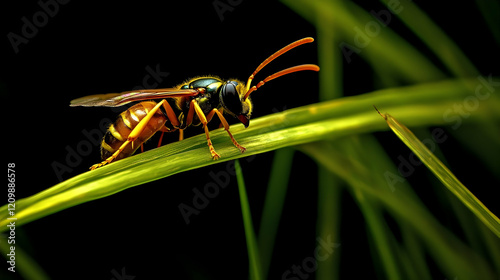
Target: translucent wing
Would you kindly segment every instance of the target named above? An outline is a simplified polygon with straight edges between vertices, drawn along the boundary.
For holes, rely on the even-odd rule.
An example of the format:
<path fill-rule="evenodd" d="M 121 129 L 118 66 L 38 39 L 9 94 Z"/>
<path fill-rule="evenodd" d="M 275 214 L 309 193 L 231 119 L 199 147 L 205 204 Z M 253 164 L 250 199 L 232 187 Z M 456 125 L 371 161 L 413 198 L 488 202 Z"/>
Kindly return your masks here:
<path fill-rule="evenodd" d="M 118 93 L 100 94 L 87 96 L 75 99 L 70 102 L 70 107 L 79 106 L 87 106 L 85 107 L 93 106 L 114 107 L 121 106 L 128 103 L 136 101 L 156 99 L 170 98 L 186 96 L 194 96 L 198 94 L 203 93 L 203 89 L 185 89 L 165 88 L 163 89 L 148 89 L 129 91 Z"/>

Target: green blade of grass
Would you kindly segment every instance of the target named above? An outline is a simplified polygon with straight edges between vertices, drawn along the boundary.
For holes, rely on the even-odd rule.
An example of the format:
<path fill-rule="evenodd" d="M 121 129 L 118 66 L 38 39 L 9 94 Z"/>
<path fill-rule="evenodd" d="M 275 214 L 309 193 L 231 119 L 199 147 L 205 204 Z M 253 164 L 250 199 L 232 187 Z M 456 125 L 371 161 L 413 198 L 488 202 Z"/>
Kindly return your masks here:
<path fill-rule="evenodd" d="M 350 189 L 353 197 L 356 201 L 361 211 L 366 222 L 367 234 L 372 245 L 374 257 L 380 265 L 381 270 L 385 270 L 385 278 L 390 279 L 403 279 L 400 267 L 399 259 L 395 256 L 399 255 L 394 246 L 394 236 L 387 226 L 383 217 L 383 212 L 379 202 L 371 197 L 366 195 L 361 191 L 357 189 Z M 370 135 L 360 135 L 343 139 L 339 139 L 332 143 L 331 147 L 344 154 L 349 155 L 350 160 L 358 164 L 357 169 L 362 171 L 364 177 L 368 177 L 372 174 L 381 174 L 379 169 L 382 164 L 379 153 L 381 153 L 380 146 L 376 145 L 376 139 Z M 380 188 L 388 183 L 380 177 L 371 178 L 372 184 Z M 382 191 L 388 191 L 385 187 Z"/>
<path fill-rule="evenodd" d="M 341 193 L 343 183 L 341 179 L 335 174 L 320 165 L 318 168 L 318 191 L 317 224 L 316 228 L 318 236 L 324 240 L 330 239 L 340 244 L 340 226 L 339 228 L 342 213 L 341 208 Z M 318 262 L 317 279 L 340 279 L 340 253 L 336 252 L 329 256 L 325 261 Z"/>
<path fill-rule="evenodd" d="M 297 148 L 306 153 L 326 168 L 346 181 L 353 190 L 359 190 L 377 201 L 400 223 L 407 223 L 419 235 L 433 259 L 441 269 L 449 275 L 459 275 L 466 279 L 493 279 L 490 268 L 485 260 L 463 243 L 453 234 L 448 231 L 425 207 L 420 200 L 400 189 L 395 193 L 391 192 L 387 186 L 373 183 L 373 179 L 384 180 L 383 175 L 386 170 L 382 164 L 377 176 L 370 176 L 363 164 L 352 158 L 350 154 L 334 147 L 328 142 L 320 141 L 320 142 L 304 144 Z"/>
<path fill-rule="evenodd" d="M 272 170 L 267 189 L 259 228 L 258 241 L 261 263 L 262 273 L 263 277 L 266 277 L 270 266 L 272 257 L 275 240 L 277 233 L 286 194 L 295 150 L 292 147 L 276 150 L 272 166 Z"/>
<path fill-rule="evenodd" d="M 212 142 L 222 158 L 218 161 L 213 161 L 207 149 L 205 135 L 199 135 L 112 163 L 99 169 L 81 174 L 30 197 L 17 200 L 16 210 L 17 225 L 21 225 L 76 205 L 108 196 L 135 186 L 170 176 L 178 173 L 221 162 L 300 144 L 387 129 L 373 110 L 372 104 L 376 104 L 398 115 L 401 120 L 412 126 L 443 125 L 449 124 L 443 117 L 443 113 L 465 97 L 470 95 L 469 86 L 464 85 L 465 81 L 445 81 L 443 82 L 382 90 L 367 94 L 318 103 L 289 110 L 279 113 L 252 120 L 252 125 L 246 129 L 241 125 L 234 125 L 230 128 L 234 136 L 248 150 L 242 154 L 233 146 L 223 128 L 211 131 Z M 500 100 L 491 97 L 487 103 L 481 105 L 484 110 L 478 110 L 463 122 L 472 122 L 485 118 L 500 119 Z M 0 207 L 0 231 L 5 231 L 8 217 L 7 204 Z"/>
<path fill-rule="evenodd" d="M 381 31 L 375 36 L 371 37 L 366 41 L 360 44 L 356 44 L 355 40 L 359 35 L 354 28 L 364 29 L 366 25 L 374 20 L 370 14 L 362 9 L 353 2 L 349 1 L 318 1 L 296 0 L 280 0 L 285 4 L 312 23 L 315 24 L 318 17 L 325 19 L 324 25 L 336 26 L 343 36 L 341 41 L 351 46 L 347 49 L 343 48 L 343 51 L 356 53 L 356 55 L 349 55 L 353 58 L 358 55 L 364 57 L 372 64 L 383 62 L 381 67 L 386 71 L 390 71 L 396 75 L 401 75 L 408 79 L 415 81 L 430 81 L 445 77 L 440 70 L 428 59 L 413 46 L 390 29 L 386 28 Z M 419 68 L 419 72 L 414 70 Z"/>
<path fill-rule="evenodd" d="M 416 233 L 411 228 L 407 223 L 401 223 L 401 229 L 403 242 L 405 253 L 406 251 L 409 258 L 403 261 L 403 265 L 405 265 L 409 279 L 432 279 L 431 273 L 429 268 L 426 262 L 424 249 Z"/>
<path fill-rule="evenodd" d="M 480 0 L 475 2 L 476 3 L 482 14 L 497 44 L 500 45 L 500 28 L 498 28 L 500 25 L 500 17 L 498 17 L 498 11 L 500 11 L 500 4 L 496 1 Z"/>
<path fill-rule="evenodd" d="M 400 266 L 396 258 L 397 255 L 391 245 L 391 240 L 394 238 L 391 232 L 387 227 L 383 219 L 382 212 L 380 210 L 378 201 L 366 195 L 360 190 L 353 190 L 353 194 L 358 203 L 358 204 L 366 222 L 368 231 L 374 248 L 377 252 L 378 260 L 386 273 L 385 278 L 388 279 L 402 279 L 400 270 Z"/>
<path fill-rule="evenodd" d="M 263 279 L 261 274 L 262 272 L 261 268 L 258 248 L 255 233 L 253 228 L 250 208 L 246 192 L 243 174 L 241 167 L 238 160 L 236 158 L 235 163 L 235 169 L 237 180 L 241 207 L 245 233 L 249 262 L 250 279 L 255 280 Z"/>
<path fill-rule="evenodd" d="M 435 175 L 452 193 L 456 196 L 488 227 L 500 238 L 500 219 L 495 215 L 478 199 L 466 188 L 444 164 L 404 125 L 388 114 L 379 114 L 384 118 L 391 129 L 412 151 Z"/>
<path fill-rule="evenodd" d="M 14 273 L 22 275 L 23 279 L 28 280 L 45 280 L 50 278 L 41 267 L 37 264 L 35 260 L 18 245 L 9 245 L 7 239 L 0 238 L 0 251 L 4 257 L 6 257 L 8 263 L 10 260 L 10 256 L 7 255 L 11 253 L 10 247 L 13 246 L 15 247 L 14 254 L 14 264 Z M 11 273 L 9 270 L 7 273 Z"/>
<path fill-rule="evenodd" d="M 413 2 L 405 0 L 400 5 L 405 8 L 401 12 L 394 15 L 397 16 L 434 52 L 436 56 L 450 72 L 457 77 L 465 78 L 467 77 L 478 76 L 479 72 L 470 60 L 444 31 L 423 11 Z M 494 171 L 499 170 L 500 166 L 496 156 L 500 150 L 499 142 L 500 138 L 496 135 L 497 131 L 497 124 L 487 118 L 473 127 L 474 133 L 460 133 L 456 135 L 461 143 L 469 149 L 473 150 L 476 155 L 482 160 L 486 162 L 486 166 L 492 170 L 492 174 L 499 175 Z M 483 14 L 488 23 L 488 18 L 493 14 L 497 14 L 499 10 L 498 2 L 493 1 L 477 1 L 479 8 L 483 7 Z M 386 0 L 382 0 L 387 6 L 391 6 L 391 1 Z M 481 139 L 484 145 L 476 145 L 478 139 Z M 464 31 L 464 37 L 468 33 L 473 32 L 473 29 Z M 499 31 L 497 24 L 493 30 Z M 496 90 L 492 89 L 492 93 Z M 489 81 L 492 84 L 496 83 Z"/>
<path fill-rule="evenodd" d="M 411 1 L 405 1 L 400 5 L 405 9 L 401 12 L 396 14 L 436 55 L 448 69 L 452 73 L 458 77 L 464 77 L 477 76 L 478 72 L 474 66 L 458 47 L 438 25 L 433 22 L 431 18 L 414 3 Z M 382 0 L 388 7 L 390 1 L 386 0 Z"/>
<path fill-rule="evenodd" d="M 318 62 L 321 69 L 319 73 L 319 100 L 324 101 L 331 100 L 342 97 L 343 93 L 343 58 L 341 54 L 333 51 L 340 42 L 339 27 L 332 24 L 326 14 L 319 14 L 315 18 L 315 23 L 317 32 L 318 50 Z M 324 240 L 331 239 L 335 241 L 340 240 L 341 198 L 341 192 L 343 183 L 340 178 L 320 165 L 318 169 L 317 219 L 316 226 L 317 235 Z M 317 263 L 316 280 L 339 279 L 340 263 L 340 253 L 336 252 L 324 260 Z"/>
<path fill-rule="evenodd" d="M 488 168 L 491 174 L 500 180 L 500 162 L 498 159 L 498 155 L 500 155 L 500 137 L 498 137 L 498 124 L 493 120 L 488 119 L 476 125 L 464 125 L 460 127 L 460 131 L 451 131 L 451 135 L 463 144 L 465 148 L 469 150 L 484 163 L 485 167 Z M 482 145 L 477 145 L 478 141 L 480 141 Z"/>

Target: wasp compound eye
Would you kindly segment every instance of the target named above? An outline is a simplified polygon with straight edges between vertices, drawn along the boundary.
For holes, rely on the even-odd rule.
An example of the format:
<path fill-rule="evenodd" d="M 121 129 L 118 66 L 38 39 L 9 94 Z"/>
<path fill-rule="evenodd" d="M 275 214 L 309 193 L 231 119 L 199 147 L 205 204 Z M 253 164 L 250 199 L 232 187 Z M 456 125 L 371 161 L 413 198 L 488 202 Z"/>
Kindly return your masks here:
<path fill-rule="evenodd" d="M 232 81 L 228 81 L 222 88 L 221 90 L 222 98 L 224 99 L 228 98 L 232 98 L 234 96 L 239 96 L 237 91 L 236 89 L 237 83 Z"/>
<path fill-rule="evenodd" d="M 233 114 L 237 114 L 241 113 L 242 109 L 241 101 L 238 93 L 236 87 L 236 82 L 230 81 L 229 81 L 221 87 L 221 98 L 223 106 Z"/>

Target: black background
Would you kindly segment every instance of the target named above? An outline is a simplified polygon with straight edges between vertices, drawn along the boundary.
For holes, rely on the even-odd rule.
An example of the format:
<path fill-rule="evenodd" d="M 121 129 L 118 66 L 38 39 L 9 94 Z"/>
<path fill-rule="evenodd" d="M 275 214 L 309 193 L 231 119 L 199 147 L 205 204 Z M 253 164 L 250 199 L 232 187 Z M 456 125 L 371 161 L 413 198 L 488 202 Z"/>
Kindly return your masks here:
<path fill-rule="evenodd" d="M 145 85 L 143 81 L 149 73 L 147 67 L 170 73 L 158 83 L 158 87 L 171 87 L 191 77 L 210 74 L 245 80 L 260 62 L 276 50 L 297 39 L 316 35 L 314 27 L 278 1 L 243 1 L 224 14 L 221 20 L 211 1 L 172 1 L 159 4 L 153 1 L 127 2 L 72 1 L 59 7 L 58 13 L 25 44 L 21 44 L 17 55 L 5 35 L 10 32 L 21 34 L 22 18 L 26 17 L 32 22 L 33 14 L 41 10 L 36 1 L 11 3 L 4 10 L 2 52 L 5 56 L 0 83 L 4 104 L 4 134 L 10 144 L 4 148 L 8 162 L 16 162 L 17 197 L 28 197 L 60 182 L 53 167 L 54 162 L 67 165 L 67 147 L 74 149 L 86 138 L 82 131 L 97 130 L 102 119 L 114 120 L 119 113 L 108 108 L 69 108 L 69 100 L 91 94 L 125 91 Z M 197 278 L 220 279 L 246 279 L 248 272 L 247 253 L 235 176 L 231 178 L 230 184 L 186 225 L 178 209 L 180 203 L 192 204 L 193 188 L 201 189 L 212 180 L 209 172 L 222 172 L 228 167 L 226 162 L 132 188 L 112 196 L 80 205 L 49 216 L 15 229 L 19 246 L 28 252 L 53 279 L 110 279 L 123 268 L 137 279 Z M 315 247 L 316 203 L 316 165 L 304 155 L 297 153 L 290 183 L 270 274 L 270 279 L 280 278 L 283 272 L 312 254 Z M 253 97 L 256 117 L 318 101 L 317 73 L 303 72 L 278 79 L 261 88 Z M 461 7 L 465 21 L 446 21 L 441 16 L 444 11 L 432 6 L 422 6 L 448 32 L 487 75 L 495 68 L 477 54 L 477 50 L 488 52 L 492 45 L 479 46 L 466 43 L 483 40 L 482 33 L 469 32 L 465 38 L 457 31 L 474 24 L 481 26 L 485 23 L 469 20 L 480 17 L 471 7 Z M 342 224 L 343 230 L 351 236 L 341 244 L 346 248 L 342 265 L 370 263 L 371 259 L 361 214 L 347 195 L 343 205 L 348 217 Z M 242 161 L 255 228 L 259 223 L 272 156 L 268 153 Z M 353 63 L 345 66 L 345 86 L 347 96 L 373 90 L 370 71 L 358 56 Z M 264 69 L 256 80 L 286 67 L 306 63 L 317 63 L 316 45 L 308 44 L 288 53 Z M 100 160 L 97 146 L 70 171 L 61 175 L 63 180 L 87 171 L 88 167 Z M 394 156 L 410 154 L 390 135 L 387 140 Z M 374 273 L 373 268 L 345 270 L 345 274 L 352 277 Z M 480 197 L 486 205 L 493 206 L 486 196 Z M 395 22 L 394 29 L 406 30 Z M 367 83 L 358 80 L 365 74 Z"/>

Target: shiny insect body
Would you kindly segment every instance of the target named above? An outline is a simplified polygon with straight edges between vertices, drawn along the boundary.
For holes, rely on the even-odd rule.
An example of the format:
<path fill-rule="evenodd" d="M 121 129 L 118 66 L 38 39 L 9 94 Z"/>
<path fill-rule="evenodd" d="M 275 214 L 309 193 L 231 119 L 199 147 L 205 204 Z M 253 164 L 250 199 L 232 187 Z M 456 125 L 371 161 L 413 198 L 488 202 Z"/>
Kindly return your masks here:
<path fill-rule="evenodd" d="M 125 141 L 129 138 L 130 134 L 143 118 L 155 107 L 157 103 L 153 101 L 146 101 L 136 104 L 120 114 L 116 121 L 110 125 L 101 143 L 101 158 L 104 160 L 112 156 L 117 151 L 118 151 Z M 158 131 L 169 131 L 168 127 L 168 119 L 161 111 L 157 111 L 151 118 L 140 135 L 128 145 L 116 156 L 115 161 L 132 155 L 138 148 Z"/>
<path fill-rule="evenodd" d="M 319 71 L 319 67 L 311 64 L 300 65 L 288 68 L 269 76 L 255 85 L 251 86 L 252 81 L 257 73 L 270 62 L 284 53 L 302 44 L 313 42 L 313 38 L 305 38 L 287 45 L 263 61 L 249 77 L 246 84 L 237 80 L 223 80 L 214 76 L 197 77 L 173 88 L 159 89 L 149 89 L 88 96 L 72 100 L 70 106 L 105 106 L 110 107 L 121 106 L 127 103 L 141 101 L 121 113 L 115 123 L 111 124 L 102 141 L 101 152 L 102 162 L 94 165 L 90 169 L 95 169 L 109 163 L 132 155 L 146 141 L 158 132 L 162 132 L 158 146 L 160 147 L 164 132 L 180 131 L 179 139 L 183 140 L 183 130 L 190 126 L 203 125 L 212 159 L 220 158 L 211 141 L 207 125 L 216 114 L 227 132 L 233 144 L 243 153 L 246 149 L 237 142 L 230 131 L 229 125 L 223 114 L 227 114 L 239 120 L 244 126 L 248 127 L 252 112 L 252 105 L 249 95 L 267 82 L 284 75 L 303 70 Z M 160 98 L 159 102 L 152 101 Z"/>

